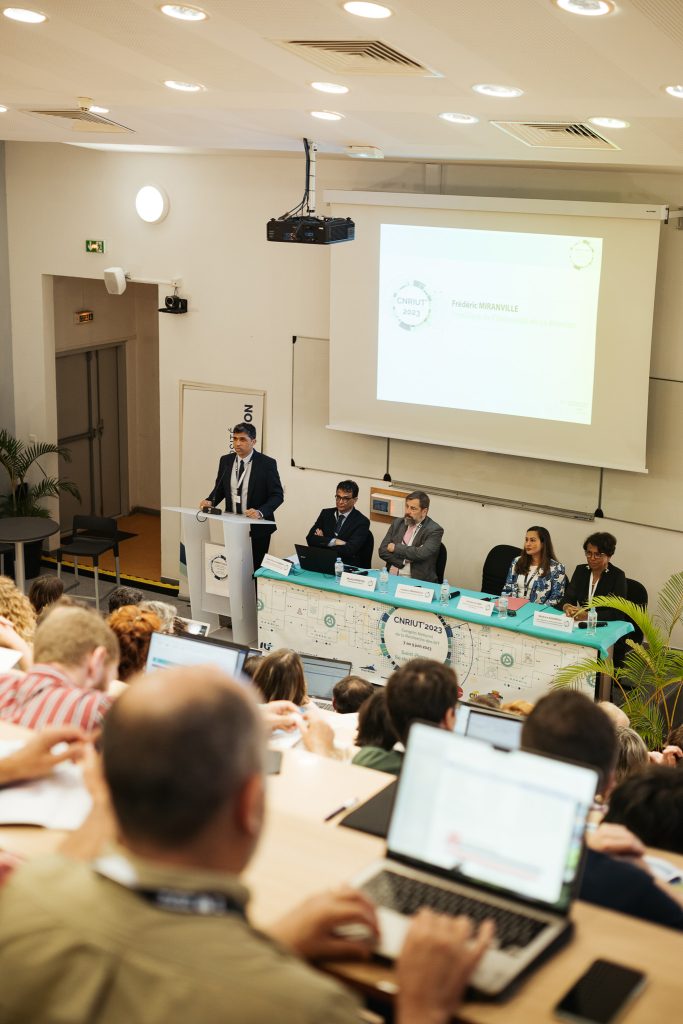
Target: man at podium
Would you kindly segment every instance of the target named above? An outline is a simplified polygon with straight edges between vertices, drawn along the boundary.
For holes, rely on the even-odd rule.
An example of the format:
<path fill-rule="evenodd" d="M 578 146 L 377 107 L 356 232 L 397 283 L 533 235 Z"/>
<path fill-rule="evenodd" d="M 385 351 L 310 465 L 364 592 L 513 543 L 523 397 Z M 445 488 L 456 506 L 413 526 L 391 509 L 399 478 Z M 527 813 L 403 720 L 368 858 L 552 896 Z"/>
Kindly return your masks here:
<path fill-rule="evenodd" d="M 200 510 L 219 505 L 224 499 L 226 511 L 244 515 L 251 519 L 273 519 L 275 510 L 283 503 L 284 495 L 275 460 L 255 450 L 256 430 L 252 424 L 242 422 L 233 427 L 232 436 L 233 452 L 221 456 L 215 485 L 209 496 L 200 503 Z M 260 527 L 250 530 L 254 569 L 259 568 L 270 544 L 270 536 L 276 529 L 275 525 Z"/>

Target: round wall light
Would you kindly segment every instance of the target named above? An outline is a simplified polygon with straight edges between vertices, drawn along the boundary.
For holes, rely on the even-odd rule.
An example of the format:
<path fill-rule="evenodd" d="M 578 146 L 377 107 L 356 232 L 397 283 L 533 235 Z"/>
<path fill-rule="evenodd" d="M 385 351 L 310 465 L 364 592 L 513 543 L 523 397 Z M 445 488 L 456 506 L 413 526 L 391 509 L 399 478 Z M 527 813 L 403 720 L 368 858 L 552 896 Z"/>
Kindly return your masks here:
<path fill-rule="evenodd" d="M 169 209 L 169 202 L 168 197 L 162 189 L 154 185 L 144 185 L 137 193 L 135 201 L 136 212 L 141 219 L 147 223 L 158 223 L 166 217 Z"/>

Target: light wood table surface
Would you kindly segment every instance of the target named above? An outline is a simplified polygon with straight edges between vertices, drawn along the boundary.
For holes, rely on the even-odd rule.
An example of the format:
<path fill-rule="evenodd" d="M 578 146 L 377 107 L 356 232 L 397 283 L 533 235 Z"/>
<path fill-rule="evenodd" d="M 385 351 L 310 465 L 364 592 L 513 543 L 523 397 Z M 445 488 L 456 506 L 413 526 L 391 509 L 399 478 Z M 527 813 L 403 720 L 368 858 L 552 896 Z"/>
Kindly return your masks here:
<path fill-rule="evenodd" d="M 366 799 L 392 781 L 393 776 L 322 758 L 294 749 L 284 754 L 282 774 L 268 778 L 268 815 L 261 841 L 244 877 L 253 894 L 249 912 L 254 923 L 264 927 L 290 911 L 307 896 L 350 880 L 361 869 L 384 854 L 384 841 L 322 820 L 324 816 L 351 797 Z M 577 928 L 573 940 L 546 964 L 532 974 L 511 998 L 502 1004 L 466 1003 L 458 1018 L 467 1024 L 547 1024 L 555 1020 L 551 1010 L 574 981 L 596 960 L 600 956 L 645 971 L 649 981 L 644 991 L 623 1018 L 625 1024 L 670 1024 L 680 1018 L 682 994 L 683 935 L 584 903 L 577 902 L 572 913 Z M 0 827 L 0 846 L 30 857 L 56 849 L 62 834 L 37 828 Z M 385 965 L 375 964 L 334 964 L 330 969 L 359 988 L 390 995 L 394 989 L 393 971 Z M 652 851 L 682 867 L 683 857 Z M 0 736 L 25 732 L 0 724 Z"/>

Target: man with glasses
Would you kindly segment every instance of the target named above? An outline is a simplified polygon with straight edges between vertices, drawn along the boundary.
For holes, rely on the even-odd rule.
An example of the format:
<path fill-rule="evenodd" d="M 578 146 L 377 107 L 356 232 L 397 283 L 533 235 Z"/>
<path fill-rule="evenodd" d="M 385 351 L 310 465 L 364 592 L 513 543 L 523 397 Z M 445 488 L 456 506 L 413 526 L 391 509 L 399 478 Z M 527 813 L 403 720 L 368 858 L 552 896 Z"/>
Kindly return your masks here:
<path fill-rule="evenodd" d="M 403 574 L 419 580 L 437 582 L 436 565 L 444 530 L 441 526 L 429 517 L 430 498 L 425 492 L 418 490 L 407 495 L 405 499 L 405 515 L 394 519 L 379 549 L 379 556 L 385 563 L 390 574 Z"/>
<path fill-rule="evenodd" d="M 352 480 L 345 480 L 338 483 L 335 495 L 335 507 L 323 509 L 307 536 L 306 543 L 310 546 L 339 548 L 339 555 L 347 564 L 360 565 L 358 559 L 364 552 L 370 532 L 370 520 L 355 508 L 359 492 L 358 484 Z"/>
<path fill-rule="evenodd" d="M 236 425 L 232 431 L 232 452 L 221 456 L 215 485 L 210 495 L 199 503 L 200 509 L 216 506 L 225 499 L 226 511 L 243 515 L 251 520 L 274 519 L 274 511 L 283 503 L 284 495 L 275 460 L 255 450 L 256 430 L 252 424 L 244 422 Z M 269 547 L 271 534 L 276 530 L 276 525 L 266 525 L 250 531 L 254 570 L 259 568 Z"/>

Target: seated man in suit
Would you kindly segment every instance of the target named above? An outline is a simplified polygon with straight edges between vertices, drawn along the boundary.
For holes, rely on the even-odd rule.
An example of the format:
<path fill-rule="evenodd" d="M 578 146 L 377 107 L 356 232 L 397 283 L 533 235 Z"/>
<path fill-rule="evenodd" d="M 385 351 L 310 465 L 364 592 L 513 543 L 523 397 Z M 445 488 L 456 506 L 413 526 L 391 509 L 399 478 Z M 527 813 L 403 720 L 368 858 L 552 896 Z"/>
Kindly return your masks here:
<path fill-rule="evenodd" d="M 275 460 L 255 450 L 256 428 L 250 423 L 239 423 L 233 428 L 232 435 L 233 452 L 221 456 L 215 485 L 210 495 L 199 504 L 200 509 L 216 506 L 225 499 L 226 511 L 242 514 L 251 519 L 273 519 L 275 510 L 283 503 L 284 495 Z M 264 556 L 268 551 L 271 535 L 276 529 L 275 525 L 259 527 L 250 531 L 254 570 L 260 567 Z"/>
<path fill-rule="evenodd" d="M 437 582 L 436 563 L 443 535 L 443 529 L 429 517 L 430 498 L 424 491 L 414 491 L 405 497 L 405 516 L 394 519 L 379 549 L 379 556 L 385 562 L 390 573 L 406 575 L 419 580 Z"/>
<path fill-rule="evenodd" d="M 335 496 L 335 508 L 323 508 L 306 538 L 306 542 L 309 546 L 326 547 L 338 547 L 342 549 L 338 553 L 344 562 L 358 566 L 357 557 L 362 553 L 367 542 L 370 531 L 370 520 L 355 508 L 359 492 L 358 484 L 352 480 L 344 480 L 337 484 Z"/>

